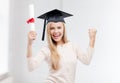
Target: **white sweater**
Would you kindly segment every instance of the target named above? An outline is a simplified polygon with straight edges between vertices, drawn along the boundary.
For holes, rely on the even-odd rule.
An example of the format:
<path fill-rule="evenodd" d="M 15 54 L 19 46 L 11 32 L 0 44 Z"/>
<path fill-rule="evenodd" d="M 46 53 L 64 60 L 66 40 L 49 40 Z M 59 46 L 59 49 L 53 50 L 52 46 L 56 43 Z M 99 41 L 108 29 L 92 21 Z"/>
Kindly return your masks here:
<path fill-rule="evenodd" d="M 69 42 L 65 44 L 61 46 L 62 45 L 58 45 L 57 48 L 58 52 L 60 56 L 60 69 L 58 71 L 54 71 L 51 67 L 50 55 L 50 51 L 48 47 L 45 47 L 40 50 L 39 54 L 34 57 L 28 59 L 28 67 L 30 71 L 34 70 L 41 62 L 41 61 L 45 61 L 44 60 L 48 63 L 49 67 L 49 73 L 47 79 L 46 78 L 45 83 L 74 83 L 75 75 L 76 68 L 77 62 L 77 60 L 79 60 L 83 63 L 88 65 L 90 63 L 93 53 L 93 48 L 89 47 L 88 48 L 86 53 L 83 53 L 79 47 L 70 42 Z"/>

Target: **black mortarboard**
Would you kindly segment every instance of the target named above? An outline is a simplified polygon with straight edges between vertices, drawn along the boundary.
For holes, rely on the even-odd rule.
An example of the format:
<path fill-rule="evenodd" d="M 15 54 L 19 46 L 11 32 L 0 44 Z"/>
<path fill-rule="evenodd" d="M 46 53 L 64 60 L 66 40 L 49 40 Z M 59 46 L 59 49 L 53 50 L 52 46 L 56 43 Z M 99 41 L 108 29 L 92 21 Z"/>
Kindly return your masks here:
<path fill-rule="evenodd" d="M 41 15 L 38 17 L 36 18 L 44 19 L 44 25 L 43 29 L 42 40 L 44 40 L 45 31 L 46 25 L 46 23 L 51 22 L 64 22 L 65 24 L 64 18 L 71 16 L 73 16 L 73 15 L 59 10 L 58 9 L 54 9 L 54 10 L 48 12 L 42 15 Z"/>

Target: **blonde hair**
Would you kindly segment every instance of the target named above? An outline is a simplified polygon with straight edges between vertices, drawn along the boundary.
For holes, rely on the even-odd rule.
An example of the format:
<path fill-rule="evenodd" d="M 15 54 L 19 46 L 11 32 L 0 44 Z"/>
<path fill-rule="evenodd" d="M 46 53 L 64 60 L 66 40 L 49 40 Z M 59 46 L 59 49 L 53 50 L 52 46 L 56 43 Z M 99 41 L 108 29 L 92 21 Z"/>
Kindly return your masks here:
<path fill-rule="evenodd" d="M 51 53 L 50 57 L 51 59 L 52 67 L 54 70 L 58 70 L 60 66 L 59 64 L 60 58 L 60 57 L 57 51 L 57 46 L 55 40 L 54 42 L 50 34 L 50 27 L 51 23 L 52 23 L 54 22 L 49 22 L 47 25 L 47 37 L 49 48 Z M 65 25 L 62 21 L 63 26 L 64 30 L 63 28 L 64 32 L 63 30 L 63 35 L 62 39 L 64 43 L 68 42 L 66 34 L 66 30 Z"/>

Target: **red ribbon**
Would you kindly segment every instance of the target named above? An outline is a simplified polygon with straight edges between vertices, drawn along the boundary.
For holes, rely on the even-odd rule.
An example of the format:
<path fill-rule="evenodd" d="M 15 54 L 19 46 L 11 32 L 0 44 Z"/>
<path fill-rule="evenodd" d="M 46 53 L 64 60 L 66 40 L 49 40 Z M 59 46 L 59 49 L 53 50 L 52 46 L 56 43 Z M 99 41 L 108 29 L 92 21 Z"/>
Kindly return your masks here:
<path fill-rule="evenodd" d="M 34 18 L 31 18 L 27 20 L 28 25 L 30 23 L 34 23 L 35 22 Z"/>

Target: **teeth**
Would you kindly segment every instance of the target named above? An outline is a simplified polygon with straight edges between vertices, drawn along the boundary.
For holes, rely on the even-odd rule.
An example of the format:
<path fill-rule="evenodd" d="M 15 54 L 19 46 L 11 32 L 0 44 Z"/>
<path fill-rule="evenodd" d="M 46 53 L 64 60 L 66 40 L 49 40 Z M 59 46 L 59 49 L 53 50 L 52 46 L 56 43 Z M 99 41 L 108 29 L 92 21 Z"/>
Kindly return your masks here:
<path fill-rule="evenodd" d="M 61 36 L 59 35 L 52 35 L 55 37 Z"/>
<path fill-rule="evenodd" d="M 61 35 L 53 35 L 53 36 L 55 39 L 59 37 Z"/>
<path fill-rule="evenodd" d="M 53 36 L 56 37 L 60 37 L 58 36 Z"/>
<path fill-rule="evenodd" d="M 58 35 L 53 35 L 56 36 L 60 36 Z"/>

